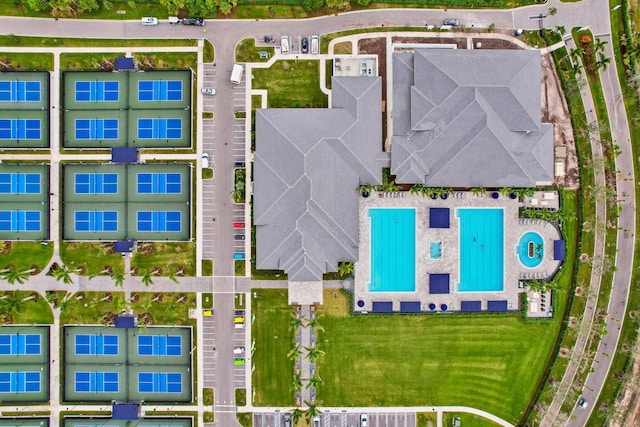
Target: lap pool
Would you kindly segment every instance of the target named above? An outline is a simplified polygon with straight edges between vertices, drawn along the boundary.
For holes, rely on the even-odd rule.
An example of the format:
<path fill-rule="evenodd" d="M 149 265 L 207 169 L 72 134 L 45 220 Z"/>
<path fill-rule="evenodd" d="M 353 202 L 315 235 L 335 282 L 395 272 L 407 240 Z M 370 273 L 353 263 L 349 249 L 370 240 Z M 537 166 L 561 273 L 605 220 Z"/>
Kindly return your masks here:
<path fill-rule="evenodd" d="M 414 208 L 369 208 L 368 213 L 370 221 L 370 277 L 369 292 L 415 292 L 416 237 L 415 233 L 416 227 L 416 213 Z"/>
<path fill-rule="evenodd" d="M 503 291 L 504 287 L 504 214 L 503 209 L 462 208 L 457 210 L 460 227 L 460 281 L 458 285 L 458 292 L 480 292 Z"/>

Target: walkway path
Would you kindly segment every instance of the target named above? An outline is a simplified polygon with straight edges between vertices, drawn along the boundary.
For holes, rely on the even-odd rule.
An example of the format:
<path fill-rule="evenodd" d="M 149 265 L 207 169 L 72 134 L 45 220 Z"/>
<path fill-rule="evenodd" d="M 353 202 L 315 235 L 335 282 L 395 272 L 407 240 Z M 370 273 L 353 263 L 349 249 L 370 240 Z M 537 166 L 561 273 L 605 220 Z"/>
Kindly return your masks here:
<path fill-rule="evenodd" d="M 595 192 L 595 222 L 592 226 L 594 233 L 594 249 L 593 256 L 594 262 L 592 267 L 589 288 L 583 290 L 587 296 L 586 308 L 580 326 L 576 342 L 569 357 L 569 364 L 561 381 L 553 400 L 540 425 L 553 425 L 561 410 L 567 396 L 574 385 L 575 376 L 583 361 L 585 350 L 591 334 L 598 298 L 601 280 L 601 271 L 598 267 L 605 255 L 604 245 L 606 234 L 606 228 L 596 224 L 606 224 L 606 200 L 603 192 Z M 578 73 L 577 78 L 588 123 L 592 127 L 588 138 L 592 141 L 591 148 L 592 163 L 594 167 L 594 186 L 605 186 L 604 162 L 598 160 L 603 160 L 602 146 L 599 142 L 601 138 L 592 94 L 584 73 Z M 565 38 L 568 51 L 576 48 L 573 38 L 569 36 Z"/>

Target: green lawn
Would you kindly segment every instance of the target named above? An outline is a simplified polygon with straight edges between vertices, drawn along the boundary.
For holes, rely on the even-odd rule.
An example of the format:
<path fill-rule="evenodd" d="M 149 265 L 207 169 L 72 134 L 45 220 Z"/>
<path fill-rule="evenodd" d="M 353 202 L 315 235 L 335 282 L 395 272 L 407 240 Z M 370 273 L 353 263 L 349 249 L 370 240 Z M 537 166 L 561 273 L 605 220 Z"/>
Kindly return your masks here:
<path fill-rule="evenodd" d="M 191 324 L 195 326 L 195 322 L 188 319 L 189 309 L 196 307 L 196 293 L 190 293 L 166 292 L 163 293 L 143 292 L 131 293 L 130 306 L 134 313 L 140 316 L 147 312 L 152 316 L 154 325 L 182 325 Z"/>
<path fill-rule="evenodd" d="M 53 324 L 53 314 L 49 305 L 42 295 L 35 292 L 27 291 L 18 291 L 5 291 L 0 293 L 0 303 L 4 302 L 4 299 L 14 297 L 21 301 L 14 312 L 10 313 L 12 324 Z M 34 295 L 34 299 L 24 300 Z M 7 296 L 6 298 L 2 297 Z"/>
<path fill-rule="evenodd" d="M 197 46 L 197 40 L 193 39 L 164 39 L 160 40 L 150 39 L 102 39 L 80 38 L 55 38 L 29 37 L 10 35 L 0 35 L 0 46 L 44 47 L 116 47 L 120 48 L 124 47 L 145 46 Z"/>
<path fill-rule="evenodd" d="M 10 70 L 19 71 L 36 70 L 43 71 L 41 70 L 53 71 L 53 55 L 49 53 L 2 53 L 0 56 L 0 64 L 6 67 Z"/>
<path fill-rule="evenodd" d="M 60 247 L 60 255 L 63 263 L 72 267 L 81 269 L 81 274 L 92 275 L 110 275 L 116 273 L 124 274 L 124 263 L 121 254 L 117 253 L 113 253 L 111 244 L 107 243 L 91 242 L 61 242 Z"/>
<path fill-rule="evenodd" d="M 322 63 L 314 60 L 286 61 L 276 61 L 269 69 L 256 69 L 252 70 L 253 78 L 252 89 L 268 89 L 268 108 L 294 107 L 311 108 L 323 108 L 328 106 L 327 96 L 321 92 L 319 84 L 319 67 Z"/>
<path fill-rule="evenodd" d="M 60 65 L 62 70 L 99 70 L 112 71 L 115 58 L 123 56 L 125 52 L 104 53 L 69 53 L 61 54 Z M 133 55 L 140 65 L 142 69 L 184 69 L 195 66 L 197 59 L 197 53 L 171 52 L 160 52 L 156 53 L 141 53 Z"/>
<path fill-rule="evenodd" d="M 137 268 L 140 276 L 145 270 L 151 272 L 157 269 L 160 269 L 159 275 L 167 276 L 170 272 L 178 275 L 195 276 L 195 244 L 192 242 L 139 242 L 137 252 L 135 252 L 131 260 L 131 268 Z"/>
<path fill-rule="evenodd" d="M 286 357 L 293 347 L 294 337 L 293 331 L 289 329 L 293 308 L 287 304 L 287 289 L 253 289 L 251 295 L 255 293 L 257 297 L 252 299 L 252 309 L 255 314 L 255 321 L 252 327 L 252 337 L 255 341 L 255 352 L 252 358 L 252 362 L 255 366 L 252 379 L 255 396 L 254 406 L 287 406 L 292 405 L 294 400 L 292 388 L 293 376 L 293 362 Z"/>
<path fill-rule="evenodd" d="M 452 426 L 454 417 L 458 417 L 460 419 L 460 423 L 461 427 L 488 427 L 497 426 L 501 425 L 487 419 L 473 414 L 465 413 L 443 413 L 443 426 Z"/>
<path fill-rule="evenodd" d="M 318 347 L 327 353 L 320 358 L 318 367 L 325 384 L 318 389 L 318 399 L 328 406 L 463 405 L 485 410 L 516 424 L 532 397 L 541 378 L 557 332 L 557 319 L 552 322 L 524 322 L 519 314 L 507 315 L 475 315 L 347 316 L 349 298 L 340 292 L 335 299 L 331 290 L 324 298 L 325 305 L 319 307 L 318 313 L 324 315 L 320 321 L 326 332 L 319 335 Z"/>
<path fill-rule="evenodd" d="M 41 242 L 11 241 L 9 250 L 0 252 L 0 269 L 12 264 L 19 271 L 23 271 L 34 268 L 38 271 L 43 270 L 50 262 L 53 252 L 53 245 L 50 241 L 43 245 Z"/>
<path fill-rule="evenodd" d="M 236 46 L 236 62 L 266 62 L 273 56 L 274 52 L 274 46 L 256 46 L 255 42 L 255 38 L 246 38 L 239 42 Z M 269 57 L 261 59 L 259 53 L 262 51 L 267 52 Z"/>
<path fill-rule="evenodd" d="M 119 314 L 126 306 L 123 292 L 80 292 L 70 296 L 61 306 L 61 324 L 98 324 L 103 317 L 108 313 Z"/>

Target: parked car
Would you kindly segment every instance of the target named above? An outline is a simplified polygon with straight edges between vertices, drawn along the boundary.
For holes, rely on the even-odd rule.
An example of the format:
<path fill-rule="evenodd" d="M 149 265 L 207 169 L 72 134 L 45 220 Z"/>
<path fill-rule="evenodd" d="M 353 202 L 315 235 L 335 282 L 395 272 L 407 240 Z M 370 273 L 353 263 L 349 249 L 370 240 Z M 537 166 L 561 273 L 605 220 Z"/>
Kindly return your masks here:
<path fill-rule="evenodd" d="M 291 427 L 291 415 L 287 413 L 285 413 L 284 416 L 284 427 Z"/>
<path fill-rule="evenodd" d="M 144 26 L 154 26 L 158 25 L 158 19 L 154 17 L 145 17 L 141 18 L 141 24 Z"/>
<path fill-rule="evenodd" d="M 201 91 L 202 94 L 209 95 L 214 95 L 216 94 L 216 90 L 213 88 L 202 88 Z"/>
<path fill-rule="evenodd" d="M 242 358 L 236 358 L 234 361 L 234 365 L 239 366 L 243 365 L 245 364 L 245 360 Z"/>
<path fill-rule="evenodd" d="M 320 417 L 318 416 L 314 416 L 313 419 L 313 427 L 320 427 Z"/>
<path fill-rule="evenodd" d="M 367 414 L 361 414 L 360 417 L 360 427 L 367 427 L 368 423 L 368 419 Z"/>
<path fill-rule="evenodd" d="M 239 234 L 241 235 L 234 235 L 234 240 L 245 240 L 245 235 L 243 234 Z"/>
<path fill-rule="evenodd" d="M 233 349 L 234 354 L 238 355 L 244 353 L 245 349 L 244 347 L 234 347 L 234 351 Z"/>
<path fill-rule="evenodd" d="M 174 16 L 170 16 L 169 18 L 168 16 L 168 22 L 172 25 L 176 25 L 181 22 L 179 18 Z"/>
<path fill-rule="evenodd" d="M 585 409 L 588 407 L 588 403 L 586 399 L 584 398 L 580 398 L 577 405 L 580 409 Z"/>
<path fill-rule="evenodd" d="M 449 19 L 445 19 L 443 22 L 444 25 L 459 26 L 459 20 L 457 19 L 447 18 Z"/>
<path fill-rule="evenodd" d="M 264 38 L 264 42 L 267 43 L 274 43 L 275 41 L 275 39 L 273 35 L 265 35 Z"/>
<path fill-rule="evenodd" d="M 244 168 L 245 166 L 245 162 L 241 161 L 239 162 L 234 162 L 234 167 L 237 168 Z"/>
<path fill-rule="evenodd" d="M 244 228 L 245 224 L 242 222 L 234 222 L 234 228 Z"/>
<path fill-rule="evenodd" d="M 289 52 L 289 41 L 288 36 L 282 36 L 281 39 L 281 53 L 284 54 L 288 54 Z"/>
<path fill-rule="evenodd" d="M 187 17 L 189 18 L 185 18 L 182 20 L 182 24 L 187 25 L 202 26 L 206 25 L 205 24 L 204 18 L 200 17 Z"/>
<path fill-rule="evenodd" d="M 301 51 L 304 55 L 304 53 L 308 53 L 308 39 L 305 37 L 303 37 L 301 41 Z"/>
<path fill-rule="evenodd" d="M 316 55 L 319 53 L 319 37 L 316 35 L 312 35 L 311 38 L 311 54 Z"/>
<path fill-rule="evenodd" d="M 203 153 L 202 156 L 202 168 L 209 168 L 209 156 L 207 153 Z"/>
<path fill-rule="evenodd" d="M 243 253 L 234 253 L 234 259 L 245 259 L 245 254 Z"/>

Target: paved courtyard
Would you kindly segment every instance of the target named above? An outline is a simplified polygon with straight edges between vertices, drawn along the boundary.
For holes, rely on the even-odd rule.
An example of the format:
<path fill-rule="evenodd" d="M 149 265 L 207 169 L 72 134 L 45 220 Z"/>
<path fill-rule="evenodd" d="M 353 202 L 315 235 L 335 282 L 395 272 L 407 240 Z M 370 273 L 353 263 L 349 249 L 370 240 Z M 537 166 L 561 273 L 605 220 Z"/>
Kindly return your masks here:
<path fill-rule="evenodd" d="M 487 301 L 507 301 L 507 310 L 517 310 L 519 306 L 518 294 L 525 291 L 520 279 L 546 279 L 552 277 L 562 262 L 554 259 L 554 241 L 562 239 L 556 227 L 546 221 L 520 218 L 519 211 L 522 203 L 503 194 L 494 199 L 489 192 L 478 196 L 468 192 L 453 192 L 446 200 L 403 192 L 373 192 L 368 198 L 360 198 L 359 211 L 360 233 L 359 259 L 355 267 L 355 301 L 360 302 L 354 309 L 362 311 L 372 311 L 373 302 L 382 301 L 393 302 L 393 311 L 400 311 L 400 302 L 405 301 L 420 301 L 420 311 L 439 311 L 444 303 L 447 311 L 460 311 L 462 301 L 481 301 L 482 312 L 487 310 Z M 369 208 L 415 208 L 415 290 L 406 292 L 371 291 L 371 220 L 369 216 Z M 460 221 L 458 211 L 462 208 L 485 208 L 502 209 L 504 226 L 502 289 L 482 292 L 460 291 L 461 274 L 460 267 Z M 532 262 L 538 266 L 527 267 L 520 261 L 518 246 L 523 235 L 532 230 L 542 238 L 543 250 L 531 244 L 528 248 L 532 255 L 543 259 Z M 429 274 L 449 274 L 450 291 L 440 294 L 429 293 Z M 448 228 L 430 228 L 430 208 L 449 208 L 450 224 Z M 440 256 L 435 258 L 430 251 L 432 242 L 439 243 Z M 477 268 L 482 269 L 481 263 Z"/>

